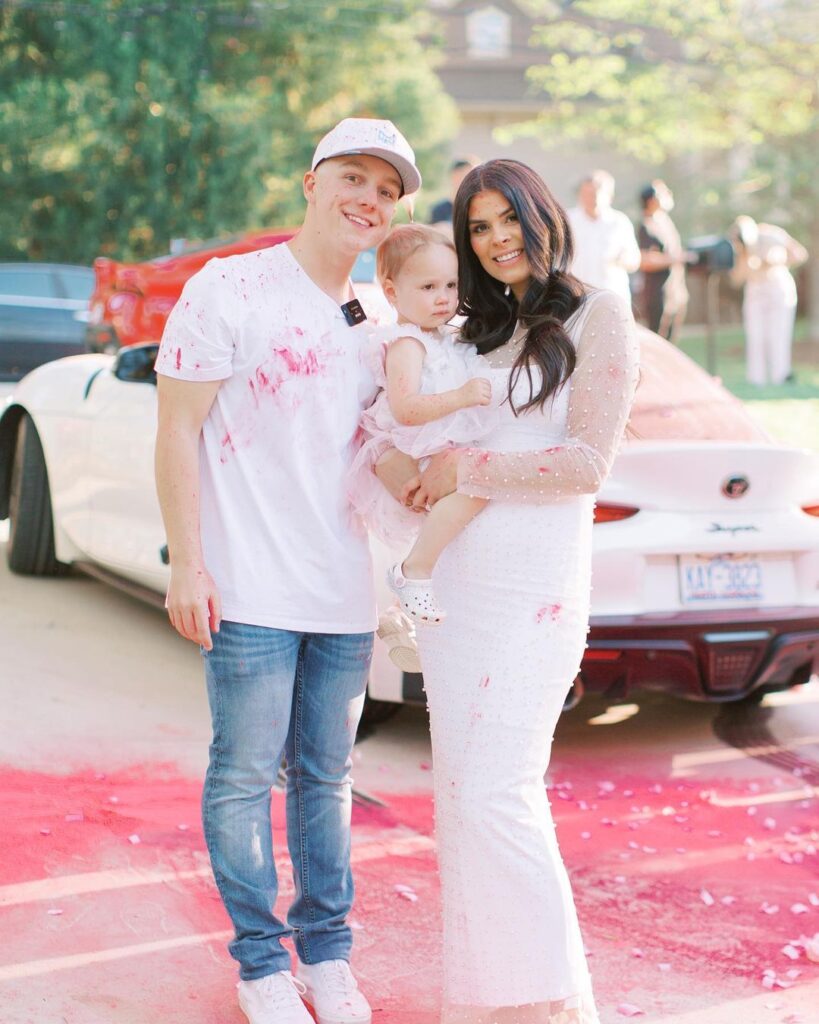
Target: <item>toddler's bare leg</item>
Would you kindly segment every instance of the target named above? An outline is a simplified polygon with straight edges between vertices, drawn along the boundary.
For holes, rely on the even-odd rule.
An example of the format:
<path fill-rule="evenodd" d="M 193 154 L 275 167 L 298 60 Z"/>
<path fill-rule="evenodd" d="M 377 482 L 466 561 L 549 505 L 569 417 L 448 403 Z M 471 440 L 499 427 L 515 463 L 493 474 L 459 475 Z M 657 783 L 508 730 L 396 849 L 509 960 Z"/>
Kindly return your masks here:
<path fill-rule="evenodd" d="M 403 572 L 407 579 L 429 579 L 440 555 L 446 547 L 468 524 L 487 503 L 487 499 L 479 498 L 457 493 L 452 493 L 436 502 L 426 517 L 420 533 L 413 547 L 403 563 Z"/>

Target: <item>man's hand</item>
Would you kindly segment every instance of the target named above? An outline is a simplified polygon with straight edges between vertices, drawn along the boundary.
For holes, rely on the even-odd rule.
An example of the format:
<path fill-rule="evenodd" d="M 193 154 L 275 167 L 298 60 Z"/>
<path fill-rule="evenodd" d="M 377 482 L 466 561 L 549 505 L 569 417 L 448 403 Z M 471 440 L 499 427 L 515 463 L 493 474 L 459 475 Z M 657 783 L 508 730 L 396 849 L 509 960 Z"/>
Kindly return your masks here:
<path fill-rule="evenodd" d="M 457 469 L 461 451 L 453 449 L 438 454 L 432 457 L 426 470 L 421 476 L 420 485 L 413 496 L 412 507 L 420 510 L 433 506 L 437 501 L 456 490 L 457 486 Z"/>
<path fill-rule="evenodd" d="M 378 460 L 374 468 L 375 473 L 379 480 L 393 497 L 402 504 L 407 505 L 412 504 L 411 499 L 420 484 L 420 480 L 416 461 L 401 451 L 391 448 L 386 451 Z"/>
<path fill-rule="evenodd" d="M 213 646 L 211 634 L 219 631 L 221 619 L 221 604 L 219 595 L 213 579 L 203 566 L 195 567 L 173 568 L 166 602 L 166 606 L 171 623 L 181 636 L 210 650 Z"/>

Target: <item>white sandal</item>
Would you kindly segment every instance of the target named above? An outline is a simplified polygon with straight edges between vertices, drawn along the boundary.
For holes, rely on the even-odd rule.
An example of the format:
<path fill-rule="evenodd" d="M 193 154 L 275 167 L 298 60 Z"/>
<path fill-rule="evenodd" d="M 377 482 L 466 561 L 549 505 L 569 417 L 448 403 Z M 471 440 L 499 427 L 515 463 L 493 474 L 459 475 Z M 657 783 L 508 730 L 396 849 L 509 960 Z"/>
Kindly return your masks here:
<path fill-rule="evenodd" d="M 402 563 L 397 563 L 387 571 L 387 584 L 396 595 L 403 610 L 411 617 L 428 625 L 439 625 L 447 615 L 436 601 L 431 579 L 409 579 L 404 576 Z"/>
<path fill-rule="evenodd" d="M 389 659 L 401 670 L 408 673 L 421 673 L 421 665 L 416 642 L 414 624 L 398 605 L 393 605 L 379 619 L 377 635 L 387 646 Z"/>

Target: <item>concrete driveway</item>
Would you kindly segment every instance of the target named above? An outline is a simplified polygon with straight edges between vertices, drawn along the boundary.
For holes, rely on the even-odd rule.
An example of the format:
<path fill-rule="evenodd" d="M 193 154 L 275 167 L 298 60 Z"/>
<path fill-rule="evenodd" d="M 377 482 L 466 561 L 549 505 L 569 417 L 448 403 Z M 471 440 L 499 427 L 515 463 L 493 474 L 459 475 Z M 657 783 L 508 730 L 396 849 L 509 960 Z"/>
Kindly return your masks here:
<path fill-rule="evenodd" d="M 212 880 L 202 838 L 198 805 L 209 734 L 198 654 L 153 610 L 84 577 L 40 581 L 9 576 L 0 542 L 0 678 L 3 712 L 0 866 L 0 1021 L 15 1024 L 241 1024 L 234 996 L 235 967 L 224 949 L 230 929 Z M 816 682 L 757 708 L 686 704 L 652 696 L 619 706 L 588 699 L 561 721 L 548 780 L 560 841 L 575 889 L 603 1024 L 635 1017 L 658 1024 L 819 1023 L 819 965 L 808 958 L 805 941 L 819 932 L 819 816 L 819 686 Z M 407 708 L 356 748 L 354 858 L 357 886 L 354 965 L 375 1010 L 375 1024 L 435 1024 L 441 977 L 438 880 L 435 870 L 430 755 L 425 714 Z M 284 845 L 282 794 L 274 793 L 274 825 L 284 881 L 283 905 L 291 890 Z"/>

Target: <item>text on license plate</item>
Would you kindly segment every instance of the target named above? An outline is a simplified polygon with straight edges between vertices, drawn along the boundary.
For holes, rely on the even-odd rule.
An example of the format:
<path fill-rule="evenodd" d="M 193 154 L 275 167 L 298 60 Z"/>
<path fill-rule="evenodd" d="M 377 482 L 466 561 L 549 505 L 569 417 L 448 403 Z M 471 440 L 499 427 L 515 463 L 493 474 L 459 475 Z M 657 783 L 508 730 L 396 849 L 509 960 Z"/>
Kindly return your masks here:
<path fill-rule="evenodd" d="M 762 561 L 751 555 L 727 554 L 710 556 L 680 556 L 679 565 L 682 604 L 696 604 L 700 602 L 720 600 L 736 600 L 759 601 L 764 600 L 764 567 Z"/>

